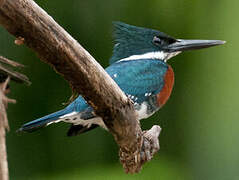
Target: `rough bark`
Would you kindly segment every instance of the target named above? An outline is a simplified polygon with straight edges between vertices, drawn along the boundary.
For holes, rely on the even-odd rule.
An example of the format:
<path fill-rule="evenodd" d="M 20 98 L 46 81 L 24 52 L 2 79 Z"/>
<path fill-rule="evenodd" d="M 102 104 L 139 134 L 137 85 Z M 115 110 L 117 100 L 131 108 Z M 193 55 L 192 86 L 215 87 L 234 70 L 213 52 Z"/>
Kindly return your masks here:
<path fill-rule="evenodd" d="M 6 95 L 8 92 L 7 86 L 10 78 L 8 77 L 4 82 L 0 83 L 0 180 L 8 180 L 8 166 L 7 157 L 6 142 L 5 138 L 6 134 L 5 130 L 9 130 L 8 120 L 7 119 L 6 108 L 8 103 L 15 103 L 15 100 L 7 98 Z"/>
<path fill-rule="evenodd" d="M 83 96 L 86 100 L 94 109 L 97 114 L 102 117 L 110 132 L 111 132 L 120 148 L 120 158 L 126 171 L 131 173 L 138 172 L 144 162 L 151 159 L 155 151 L 159 149 L 158 142 L 158 136 L 161 128 L 157 126 L 147 133 L 143 133 L 138 122 L 132 103 L 125 95 L 118 86 L 86 50 L 61 27 L 43 10 L 32 0 L 4 0 L 0 0 L 0 24 L 8 31 L 17 38 L 16 44 L 21 44 L 23 43 L 35 51 L 41 60 L 49 64 L 69 82 L 72 88 Z M 151 139 L 148 135 L 152 135 Z"/>
<path fill-rule="evenodd" d="M 0 179 L 3 180 L 8 180 L 8 168 L 7 155 L 5 139 L 5 129 L 7 129 L 9 128 L 7 119 L 6 110 L 6 105 L 8 100 L 5 95 L 6 87 L 8 82 L 5 82 L 0 84 Z"/>

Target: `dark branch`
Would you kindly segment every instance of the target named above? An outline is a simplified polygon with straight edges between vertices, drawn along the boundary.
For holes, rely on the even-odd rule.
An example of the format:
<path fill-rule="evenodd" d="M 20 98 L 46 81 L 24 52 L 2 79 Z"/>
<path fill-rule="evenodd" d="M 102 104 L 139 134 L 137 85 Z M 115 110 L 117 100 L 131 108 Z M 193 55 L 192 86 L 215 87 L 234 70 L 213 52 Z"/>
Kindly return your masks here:
<path fill-rule="evenodd" d="M 7 180 L 9 179 L 8 170 L 7 153 L 6 149 L 6 145 L 5 134 L 6 134 L 5 129 L 9 130 L 9 128 L 6 110 L 8 103 L 13 103 L 17 102 L 13 99 L 10 99 L 6 97 L 6 95 L 9 91 L 8 83 L 9 83 L 10 78 L 12 78 L 17 82 L 21 82 L 19 83 L 25 82 L 29 84 L 30 82 L 26 76 L 12 70 L 13 67 L 22 67 L 24 66 L 20 64 L 10 60 L 4 57 L 0 56 L 0 179 L 3 180 Z M 4 67 L 3 64 L 10 66 L 7 68 Z"/>
<path fill-rule="evenodd" d="M 13 70 L 13 67 L 18 67 L 16 68 L 23 67 L 25 66 L 23 65 L 8 59 L 2 56 L 0 56 L 0 82 L 4 82 L 7 77 L 9 77 L 14 81 L 20 83 L 27 83 L 25 84 L 30 85 L 31 83 L 28 78 L 26 75 L 25 77 L 25 75 Z"/>
<path fill-rule="evenodd" d="M 3 180 L 7 180 L 9 179 L 8 170 L 7 153 L 6 146 L 5 133 L 6 135 L 5 129 L 9 130 L 8 122 L 7 118 L 6 109 L 8 103 L 15 103 L 15 100 L 7 98 L 6 95 L 8 91 L 7 86 L 10 79 L 9 76 L 4 82 L 0 83 L 0 155 L 1 153 L 0 160 L 0 179 Z"/>
<path fill-rule="evenodd" d="M 0 151 L 1 155 L 0 158 L 0 179 L 4 180 L 8 180 L 8 166 L 7 157 L 5 135 L 5 129 L 8 129 L 8 123 L 7 119 L 6 110 L 7 99 L 5 95 L 7 85 L 8 81 L 1 83 L 0 84 Z"/>
<path fill-rule="evenodd" d="M 0 9 L 0 24 L 6 28 L 10 33 L 16 37 L 20 37 L 25 40 L 18 44 L 24 43 L 35 51 L 40 58 L 40 59 L 49 64 L 69 82 L 73 89 L 83 96 L 86 100 L 94 109 L 97 114 L 102 117 L 106 125 L 120 147 L 121 163 L 122 161 L 127 172 L 138 172 L 145 161 L 142 157 L 146 152 L 143 144 L 149 142 L 142 132 L 133 107 L 132 103 L 125 95 L 118 86 L 86 50 L 61 27 L 43 10 L 32 0 L 5 0 Z M 155 153 L 150 153 L 151 157 Z"/>

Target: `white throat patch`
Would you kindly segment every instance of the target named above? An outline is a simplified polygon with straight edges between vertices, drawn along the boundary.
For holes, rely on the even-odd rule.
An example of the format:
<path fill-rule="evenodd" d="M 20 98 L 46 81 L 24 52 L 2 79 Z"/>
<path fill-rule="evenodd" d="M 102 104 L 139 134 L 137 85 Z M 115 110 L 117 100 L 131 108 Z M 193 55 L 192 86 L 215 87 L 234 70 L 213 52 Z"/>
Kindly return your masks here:
<path fill-rule="evenodd" d="M 162 60 L 166 62 L 169 59 L 179 54 L 180 53 L 181 53 L 180 51 L 171 53 L 169 53 L 161 51 L 157 51 L 155 52 L 151 52 L 143 54 L 137 55 L 133 55 L 122 59 L 118 62 L 123 61 L 133 60 L 146 59 L 157 59 Z"/>

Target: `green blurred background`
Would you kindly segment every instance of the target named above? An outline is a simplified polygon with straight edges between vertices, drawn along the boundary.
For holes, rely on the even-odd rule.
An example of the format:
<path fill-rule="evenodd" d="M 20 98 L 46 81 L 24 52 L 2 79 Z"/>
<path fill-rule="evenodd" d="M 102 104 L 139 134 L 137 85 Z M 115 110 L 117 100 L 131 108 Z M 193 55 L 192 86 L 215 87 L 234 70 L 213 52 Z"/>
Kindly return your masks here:
<path fill-rule="evenodd" d="M 225 45 L 197 51 L 184 53 L 170 60 L 172 66 L 175 72 L 175 86 L 170 99 L 164 107 L 151 118 L 143 121 L 142 125 L 144 129 L 149 128 L 154 124 L 159 124 L 163 129 L 160 138 L 161 149 L 151 162 L 146 164 L 141 173 L 134 175 L 125 175 L 118 159 L 118 147 L 109 133 L 99 128 L 95 130 L 77 137 L 67 138 L 66 133 L 69 125 L 61 123 L 53 125 L 31 134 L 18 134 L 14 131 L 26 122 L 63 108 L 62 102 L 66 102 L 71 95 L 71 90 L 65 80 L 53 71 L 53 69 L 39 60 L 33 51 L 24 46 L 15 46 L 13 37 L 0 27 L 0 54 L 27 65 L 23 72 L 32 80 L 32 85 L 28 87 L 11 82 L 12 91 L 9 97 L 17 99 L 17 105 L 9 105 L 8 114 L 11 130 L 7 135 L 7 142 L 10 177 L 15 180 L 50 179 L 125 179 L 202 180 L 206 179 L 229 180 L 239 180 L 239 147 L 238 132 L 239 126 L 238 115 L 239 97 L 238 93 L 239 87 L 238 78 L 239 56 L 237 48 L 239 40 L 239 28 L 238 13 L 239 1 L 233 0 L 161 0 L 141 1 L 133 0 L 129 1 L 123 0 L 114 1 L 110 0 L 57 0 L 45 1 L 35 0 L 44 9 L 97 59 L 103 67 L 107 67 L 112 50 L 112 21 L 117 20 L 135 25 L 158 29 L 177 38 L 206 39 L 219 39 L 228 41 Z"/>

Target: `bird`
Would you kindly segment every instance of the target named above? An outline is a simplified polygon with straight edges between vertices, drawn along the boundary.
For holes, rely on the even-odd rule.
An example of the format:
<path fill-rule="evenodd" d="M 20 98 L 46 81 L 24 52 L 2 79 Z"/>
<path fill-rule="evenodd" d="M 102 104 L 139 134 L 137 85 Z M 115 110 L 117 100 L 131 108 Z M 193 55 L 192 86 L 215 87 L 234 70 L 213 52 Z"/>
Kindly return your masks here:
<path fill-rule="evenodd" d="M 114 43 L 113 53 L 110 59 L 109 64 L 110 64 L 105 70 L 118 85 L 128 98 L 130 98 L 132 102 L 137 115 L 137 120 L 146 119 L 163 107 L 170 97 L 174 84 L 174 72 L 171 66 L 167 63 L 169 59 L 185 51 L 206 48 L 218 45 L 224 44 L 226 41 L 216 40 L 195 40 L 177 39 L 162 32 L 157 30 L 131 25 L 121 22 L 113 22 L 114 28 Z M 70 123 L 71 125 L 67 133 L 68 136 L 73 136 L 78 135 L 93 129 L 99 126 L 107 130 L 107 128 L 102 119 L 94 113 L 94 109 L 88 104 L 80 94 L 76 99 L 63 109 L 22 125 L 22 127 L 17 131 L 31 132 L 47 125 L 60 122 Z"/>

